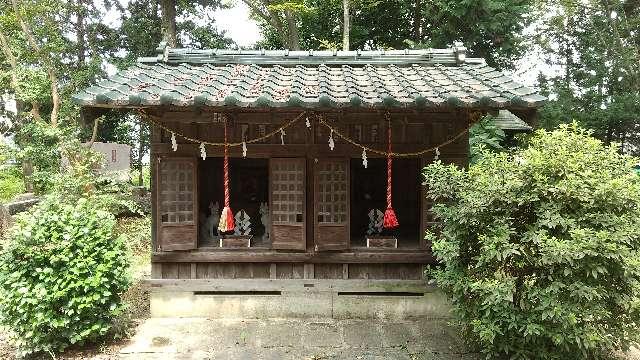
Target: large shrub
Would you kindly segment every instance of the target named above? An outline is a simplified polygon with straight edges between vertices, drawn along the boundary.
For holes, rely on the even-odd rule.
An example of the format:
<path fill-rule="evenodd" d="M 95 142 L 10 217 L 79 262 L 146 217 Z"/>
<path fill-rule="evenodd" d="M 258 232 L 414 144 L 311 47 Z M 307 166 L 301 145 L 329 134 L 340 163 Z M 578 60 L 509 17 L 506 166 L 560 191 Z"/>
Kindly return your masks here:
<path fill-rule="evenodd" d="M 468 333 L 489 356 L 507 355 L 512 358 L 540 359 L 599 358 L 638 340 L 640 319 L 639 289 L 640 271 L 640 179 L 633 171 L 634 159 L 619 154 L 615 146 L 606 146 L 573 124 L 552 132 L 538 131 L 530 141 L 528 148 L 513 153 L 485 154 L 468 171 L 437 163 L 426 168 L 424 172 L 429 188 L 428 195 L 437 203 L 432 210 L 442 224 L 425 235 L 433 243 L 433 251 L 443 265 L 431 272 L 439 285 L 452 299 L 455 311 Z"/>
<path fill-rule="evenodd" d="M 80 199 L 74 204 L 59 203 L 52 198 L 40 205 L 32 212 L 19 217 L 13 230 L 8 247 L 0 255 L 0 323 L 11 329 L 15 335 L 17 344 L 23 353 L 60 351 L 72 344 L 93 341 L 108 332 L 114 318 L 123 310 L 120 295 L 128 286 L 126 249 L 123 241 L 113 235 L 114 219 L 108 212 L 96 208 L 94 204 L 86 199 Z"/>

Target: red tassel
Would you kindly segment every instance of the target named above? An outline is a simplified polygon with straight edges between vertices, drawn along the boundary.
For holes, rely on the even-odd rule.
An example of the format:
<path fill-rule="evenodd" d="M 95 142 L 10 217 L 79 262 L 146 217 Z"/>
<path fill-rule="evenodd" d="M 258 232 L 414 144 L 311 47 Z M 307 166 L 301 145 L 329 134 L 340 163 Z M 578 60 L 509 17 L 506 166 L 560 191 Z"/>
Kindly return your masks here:
<path fill-rule="evenodd" d="M 383 227 L 387 229 L 396 228 L 394 227 L 400 226 L 399 225 L 395 212 L 393 208 L 387 208 L 384 214 L 383 223 Z"/>

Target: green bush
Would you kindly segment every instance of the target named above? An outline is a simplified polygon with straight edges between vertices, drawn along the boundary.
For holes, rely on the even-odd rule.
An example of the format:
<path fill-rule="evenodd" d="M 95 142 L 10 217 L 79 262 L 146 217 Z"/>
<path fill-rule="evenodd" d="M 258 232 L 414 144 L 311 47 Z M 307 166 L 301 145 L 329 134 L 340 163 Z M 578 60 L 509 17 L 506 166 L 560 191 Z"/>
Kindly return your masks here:
<path fill-rule="evenodd" d="M 489 356 L 531 359 L 599 358 L 637 342 L 640 332 L 640 178 L 633 173 L 634 158 L 618 154 L 616 146 L 606 146 L 573 124 L 552 132 L 538 131 L 531 139 L 528 148 L 513 153 L 487 154 L 481 156 L 478 163 L 466 171 L 436 163 L 425 168 L 424 174 L 429 187 L 428 196 L 436 202 L 433 211 L 441 225 L 427 233 L 426 238 L 432 242 L 433 250 L 442 266 L 431 271 L 438 285 L 451 297 L 457 317 L 470 336 Z"/>
<path fill-rule="evenodd" d="M 14 162 L 14 150 L 4 143 L 4 142 L 0 137 L 0 203 L 6 202 L 24 191 L 24 182 L 22 178 L 21 170 L 19 168 Z"/>
<path fill-rule="evenodd" d="M 0 203 L 8 201 L 14 198 L 15 196 L 24 192 L 24 182 L 22 178 L 20 170 L 16 166 L 8 165 L 4 166 L 0 164 Z"/>
<path fill-rule="evenodd" d="M 123 309 L 121 295 L 128 285 L 126 248 L 121 238 L 113 236 L 115 220 L 108 212 L 98 209 L 88 199 L 80 199 L 72 205 L 61 203 L 52 198 L 37 206 L 34 211 L 20 216 L 12 232 L 9 244 L 0 255 L 0 323 L 11 329 L 20 350 L 25 353 L 60 351 L 73 344 L 80 344 L 93 341 L 106 334 L 112 326 L 112 321 Z"/>

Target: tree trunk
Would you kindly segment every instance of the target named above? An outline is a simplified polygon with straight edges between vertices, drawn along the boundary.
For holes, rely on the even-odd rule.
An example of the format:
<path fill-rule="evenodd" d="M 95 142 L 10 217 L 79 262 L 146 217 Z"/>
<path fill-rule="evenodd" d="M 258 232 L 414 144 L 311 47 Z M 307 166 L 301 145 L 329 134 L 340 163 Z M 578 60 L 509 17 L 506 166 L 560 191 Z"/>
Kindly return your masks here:
<path fill-rule="evenodd" d="M 31 161 L 29 160 L 25 160 L 22 162 L 23 178 L 24 178 L 25 192 L 29 193 L 33 193 L 34 191 L 34 186 L 31 177 L 33 174 L 33 165 Z"/>
<path fill-rule="evenodd" d="M 287 25 L 289 42 L 288 47 L 292 50 L 299 50 L 301 49 L 300 45 L 299 34 L 295 18 L 291 11 L 287 10 L 285 14 Z"/>
<path fill-rule="evenodd" d="M 415 4 L 413 20 L 413 38 L 415 42 L 417 42 L 421 41 L 422 37 L 421 31 L 422 15 L 422 4 L 421 0 L 415 0 Z"/>
<path fill-rule="evenodd" d="M 57 127 L 58 123 L 58 117 L 60 104 L 61 102 L 57 86 L 58 82 L 57 77 L 53 69 L 51 68 L 47 70 L 51 85 L 51 91 L 52 101 L 53 105 L 50 117 L 52 127 Z"/>
<path fill-rule="evenodd" d="M 94 119 L 93 129 L 92 130 L 92 134 L 89 145 L 89 148 L 92 148 L 93 145 L 96 140 L 97 136 L 99 121 L 99 117 L 98 117 Z"/>
<path fill-rule="evenodd" d="M 350 25 L 349 4 L 349 0 L 343 0 L 343 39 L 342 43 L 343 47 L 343 51 L 349 51 L 350 45 L 349 41 L 350 31 Z"/>
<path fill-rule="evenodd" d="M 84 0 L 78 0 L 77 5 L 76 16 L 77 20 L 76 25 L 76 31 L 77 53 L 77 66 L 78 68 L 82 67 L 85 63 L 86 53 L 86 44 L 85 37 L 86 33 L 85 24 L 85 15 Z"/>
<path fill-rule="evenodd" d="M 161 0 L 162 26 L 163 40 L 166 41 L 168 46 L 173 48 L 177 47 L 176 19 L 176 0 Z"/>
<path fill-rule="evenodd" d="M 144 123 L 141 118 L 139 121 L 139 138 L 138 161 L 138 173 L 139 171 L 138 178 L 139 186 L 144 186 L 143 171 L 143 166 L 142 161 L 144 149 L 144 140 L 143 142 L 144 134 Z"/>

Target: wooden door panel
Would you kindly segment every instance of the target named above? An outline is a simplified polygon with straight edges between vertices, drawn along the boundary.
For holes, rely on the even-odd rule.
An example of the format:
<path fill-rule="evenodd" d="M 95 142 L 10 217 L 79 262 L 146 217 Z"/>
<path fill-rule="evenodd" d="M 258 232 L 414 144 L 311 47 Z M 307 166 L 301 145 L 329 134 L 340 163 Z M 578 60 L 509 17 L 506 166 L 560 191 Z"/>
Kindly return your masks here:
<path fill-rule="evenodd" d="M 320 159 L 316 165 L 314 188 L 315 216 L 315 231 L 314 242 L 316 251 L 348 249 L 350 241 L 349 222 L 349 159 Z"/>
<path fill-rule="evenodd" d="M 302 158 L 272 158 L 270 162 L 270 190 L 271 236 L 272 248 L 280 249 L 306 250 L 305 228 L 306 204 L 305 194 L 306 160 Z"/>
<path fill-rule="evenodd" d="M 162 158 L 157 166 L 158 176 L 158 192 L 157 196 L 159 209 L 158 216 L 158 226 L 159 246 L 162 251 L 188 250 L 197 248 L 197 158 Z"/>

